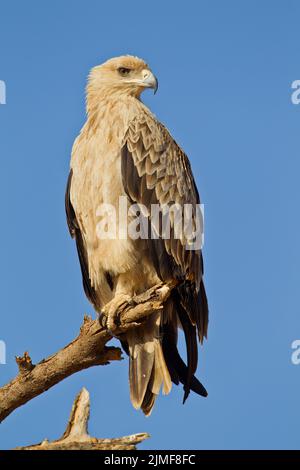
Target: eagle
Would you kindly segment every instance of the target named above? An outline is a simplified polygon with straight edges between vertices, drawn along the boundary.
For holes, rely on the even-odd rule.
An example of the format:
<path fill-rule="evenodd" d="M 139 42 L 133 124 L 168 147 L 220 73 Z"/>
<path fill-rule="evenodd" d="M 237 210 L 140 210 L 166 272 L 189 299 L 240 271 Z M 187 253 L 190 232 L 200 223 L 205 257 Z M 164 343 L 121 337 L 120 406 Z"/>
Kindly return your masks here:
<path fill-rule="evenodd" d="M 203 261 L 201 248 L 188 249 L 185 237 L 176 235 L 175 218 L 170 217 L 169 237 L 164 237 L 157 229 L 154 236 L 120 237 L 99 237 L 99 206 L 108 205 L 117 208 L 121 197 L 125 198 L 129 205 L 138 205 L 143 213 L 143 218 L 151 224 L 151 206 L 156 205 L 166 208 L 173 204 L 195 208 L 200 204 L 199 196 L 188 158 L 167 129 L 141 101 L 141 93 L 148 88 L 157 90 L 159 82 L 145 61 L 133 56 L 121 56 L 109 60 L 91 69 L 86 90 L 87 119 L 73 145 L 65 203 L 69 230 L 76 243 L 85 294 L 100 316 L 105 306 L 108 327 L 113 331 L 116 308 L 124 302 L 158 284 L 171 282 L 175 285 L 163 308 L 152 314 L 139 326 L 133 327 L 119 339 L 129 358 L 130 399 L 134 407 L 149 415 L 161 388 L 164 395 L 169 393 L 173 384 L 183 384 L 185 402 L 191 390 L 202 396 L 207 396 L 206 389 L 195 376 L 198 359 L 198 339 L 201 344 L 207 335 L 208 319 L 208 305 L 203 279 Z M 187 352 L 185 362 L 180 356 L 177 346 L 179 328 L 183 330 Z M 116 209 L 117 225 L 122 223 L 121 217 Z M 194 210 L 191 216 L 194 227 L 196 218 Z M 128 214 L 128 220 L 132 220 L 132 215 Z"/>

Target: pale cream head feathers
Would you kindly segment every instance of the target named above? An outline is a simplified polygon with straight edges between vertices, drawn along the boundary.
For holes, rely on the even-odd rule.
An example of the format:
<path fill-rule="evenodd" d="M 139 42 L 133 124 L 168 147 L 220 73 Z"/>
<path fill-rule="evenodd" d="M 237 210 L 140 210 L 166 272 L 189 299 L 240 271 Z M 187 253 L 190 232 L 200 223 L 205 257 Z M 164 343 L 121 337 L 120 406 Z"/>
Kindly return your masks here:
<path fill-rule="evenodd" d="M 158 85 L 158 81 L 148 66 L 143 60 L 133 56 L 121 56 L 119 57 L 113 58 L 100 65 L 93 68 L 90 72 L 87 89 L 87 95 L 106 92 L 110 94 L 112 93 L 116 93 L 120 95 L 128 95 L 138 98 L 143 90 L 147 88 L 152 88 L 156 92 Z"/>

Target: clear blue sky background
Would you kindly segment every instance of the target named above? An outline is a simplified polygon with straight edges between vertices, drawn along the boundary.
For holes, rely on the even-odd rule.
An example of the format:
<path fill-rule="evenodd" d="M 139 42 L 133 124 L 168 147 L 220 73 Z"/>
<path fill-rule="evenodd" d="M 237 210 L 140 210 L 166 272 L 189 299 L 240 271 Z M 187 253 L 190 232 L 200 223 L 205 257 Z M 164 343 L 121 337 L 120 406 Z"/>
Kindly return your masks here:
<path fill-rule="evenodd" d="M 160 89 L 156 97 L 147 92 L 143 99 L 167 126 L 189 155 L 205 208 L 206 224 L 205 248 L 206 282 L 210 305 L 209 338 L 201 353 L 198 373 L 210 392 L 207 400 L 194 395 L 182 406 L 182 390 L 174 386 L 171 396 L 159 398 L 151 418 L 146 418 L 130 406 L 127 379 L 127 360 L 78 373 L 16 411 L 0 425 L 0 449 L 56 438 L 63 432 L 74 397 L 83 385 L 90 391 L 92 404 L 90 430 L 93 435 L 106 437 L 146 431 L 153 437 L 140 448 L 198 449 L 299 448 L 299 403 L 300 367 L 291 364 L 291 341 L 300 338 L 299 271 L 299 149 L 300 107 L 291 103 L 291 83 L 300 77 L 300 58 L 299 2 L 290 0 L 200 1 L 78 1 L 72 0 L 28 1 L 0 0 L 0 78 L 7 84 L 7 104 L 0 107 L 0 172 L 1 256 L 0 271 L 1 311 L 0 338 L 7 343 L 7 365 L 0 365 L 0 380 L 3 384 L 16 374 L 14 356 L 28 350 L 36 362 L 62 347 L 77 334 L 84 312 L 94 314 L 83 293 L 76 251 L 65 224 L 64 195 L 72 143 L 85 120 L 84 91 L 86 77 L 90 68 L 110 57 L 126 53 L 138 55 L 146 59 L 159 79 Z"/>

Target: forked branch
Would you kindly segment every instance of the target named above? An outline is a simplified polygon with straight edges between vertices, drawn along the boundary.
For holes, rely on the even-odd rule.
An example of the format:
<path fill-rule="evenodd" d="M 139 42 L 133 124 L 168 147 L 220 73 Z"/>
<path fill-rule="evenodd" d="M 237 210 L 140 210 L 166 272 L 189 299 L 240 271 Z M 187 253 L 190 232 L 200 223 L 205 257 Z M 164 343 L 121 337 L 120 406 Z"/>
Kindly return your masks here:
<path fill-rule="evenodd" d="M 88 392 L 84 387 L 74 401 L 68 424 L 65 432 L 60 439 L 50 442 L 46 439 L 38 444 L 25 447 L 18 447 L 14 450 L 135 450 L 137 444 L 151 436 L 145 433 L 136 434 L 119 438 L 105 439 L 100 439 L 92 437 L 88 434 L 88 423 L 90 412 L 90 398 Z"/>

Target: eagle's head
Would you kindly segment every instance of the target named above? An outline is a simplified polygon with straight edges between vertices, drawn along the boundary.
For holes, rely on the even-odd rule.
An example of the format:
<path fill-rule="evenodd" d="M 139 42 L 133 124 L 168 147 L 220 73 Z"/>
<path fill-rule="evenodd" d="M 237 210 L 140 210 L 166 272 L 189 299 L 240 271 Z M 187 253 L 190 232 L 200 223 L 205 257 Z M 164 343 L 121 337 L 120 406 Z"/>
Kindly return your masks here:
<path fill-rule="evenodd" d="M 158 81 L 148 66 L 143 60 L 133 56 L 122 56 L 110 59 L 101 65 L 94 67 L 90 72 L 87 90 L 87 94 L 108 93 L 108 94 L 115 93 L 122 95 L 126 95 L 133 96 L 138 98 L 143 90 L 147 88 L 152 88 L 156 93 L 158 86 Z"/>

